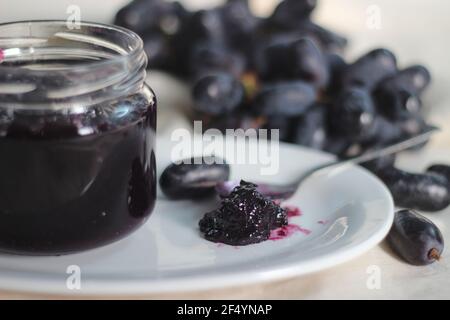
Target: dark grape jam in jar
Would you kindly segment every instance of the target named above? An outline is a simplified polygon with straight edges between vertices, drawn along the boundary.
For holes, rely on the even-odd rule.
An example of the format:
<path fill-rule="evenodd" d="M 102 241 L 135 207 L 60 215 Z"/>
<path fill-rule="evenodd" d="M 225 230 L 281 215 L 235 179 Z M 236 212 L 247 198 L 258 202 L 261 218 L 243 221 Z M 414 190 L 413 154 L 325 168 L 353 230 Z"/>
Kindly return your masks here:
<path fill-rule="evenodd" d="M 105 245 L 129 235 L 146 221 L 153 209 L 156 197 L 155 139 L 156 123 L 156 100 L 153 92 L 145 83 L 147 61 L 140 38 L 128 30 L 105 25 L 83 23 L 71 27 L 60 21 L 15 22 L 0 26 L 0 252 L 33 255 L 58 255 L 81 251 Z"/>

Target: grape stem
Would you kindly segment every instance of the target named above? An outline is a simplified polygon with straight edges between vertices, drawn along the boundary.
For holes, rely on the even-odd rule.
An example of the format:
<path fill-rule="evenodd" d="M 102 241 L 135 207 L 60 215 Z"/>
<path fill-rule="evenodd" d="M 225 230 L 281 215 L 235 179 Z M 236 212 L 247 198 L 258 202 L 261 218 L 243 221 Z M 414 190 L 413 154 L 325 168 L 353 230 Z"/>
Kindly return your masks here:
<path fill-rule="evenodd" d="M 439 261 L 441 257 L 439 252 L 436 248 L 432 248 L 428 253 L 428 255 L 429 259 Z"/>

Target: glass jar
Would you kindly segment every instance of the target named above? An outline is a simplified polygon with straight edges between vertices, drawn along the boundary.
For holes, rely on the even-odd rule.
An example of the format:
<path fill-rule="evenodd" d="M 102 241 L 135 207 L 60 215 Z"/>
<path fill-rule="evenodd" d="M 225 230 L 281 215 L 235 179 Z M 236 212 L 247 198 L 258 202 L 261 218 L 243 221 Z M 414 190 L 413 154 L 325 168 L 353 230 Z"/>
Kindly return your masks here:
<path fill-rule="evenodd" d="M 0 24 L 0 251 L 17 254 L 44 255 L 59 255 L 93 248 L 111 243 L 128 235 L 144 223 L 153 209 L 156 196 L 155 154 L 156 104 L 155 95 L 145 82 L 147 58 L 144 53 L 141 39 L 134 33 L 125 29 L 99 24 L 81 23 L 78 29 L 72 29 L 63 21 L 37 21 Z"/>

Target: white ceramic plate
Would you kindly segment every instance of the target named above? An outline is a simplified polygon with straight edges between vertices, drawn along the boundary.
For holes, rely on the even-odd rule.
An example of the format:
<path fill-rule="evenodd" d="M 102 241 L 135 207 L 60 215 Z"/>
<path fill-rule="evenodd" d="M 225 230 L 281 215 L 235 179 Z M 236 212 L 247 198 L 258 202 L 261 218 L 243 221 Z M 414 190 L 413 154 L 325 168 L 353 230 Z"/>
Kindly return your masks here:
<path fill-rule="evenodd" d="M 213 200 L 201 203 L 167 201 L 160 194 L 154 213 L 146 225 L 131 236 L 114 244 L 84 253 L 58 257 L 29 257 L 0 255 L 0 289 L 22 290 L 45 293 L 72 294 L 133 294 L 204 289 L 269 281 L 311 273 L 350 260 L 378 244 L 385 236 L 391 225 L 393 217 L 393 204 L 390 194 L 379 180 L 361 168 L 354 167 L 330 176 L 313 178 L 305 184 L 299 196 L 290 201 L 302 210 L 303 216 L 293 218 L 292 222 L 311 232 L 307 235 L 301 231 L 281 240 L 271 241 L 245 247 L 236 247 L 216 244 L 203 240 L 196 225 L 204 212 L 214 208 L 218 204 Z M 289 145 L 280 145 L 280 173 L 276 176 L 263 179 L 259 176 L 259 165 L 232 165 L 232 178 L 242 178 L 252 181 L 286 182 L 293 179 L 298 172 L 330 159 L 328 155 Z M 67 267 L 77 265 L 81 271 L 81 290 L 71 290 L 67 288 Z M 163 168 L 169 161 L 170 145 L 167 141 L 158 141 L 159 167 Z"/>

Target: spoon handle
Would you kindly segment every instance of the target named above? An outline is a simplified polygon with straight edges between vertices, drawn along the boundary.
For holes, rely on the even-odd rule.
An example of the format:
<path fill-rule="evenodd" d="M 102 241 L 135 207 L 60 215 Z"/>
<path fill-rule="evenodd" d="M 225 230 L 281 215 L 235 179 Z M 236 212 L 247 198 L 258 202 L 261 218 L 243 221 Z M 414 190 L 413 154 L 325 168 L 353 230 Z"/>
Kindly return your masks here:
<path fill-rule="evenodd" d="M 267 196 L 273 199 L 286 200 L 290 198 L 297 192 L 304 181 L 308 178 L 319 172 L 322 173 L 324 169 L 330 169 L 325 173 L 330 174 L 330 170 L 343 169 L 349 166 L 366 162 L 411 148 L 427 141 L 431 135 L 439 130 L 437 127 L 431 127 L 426 131 L 416 136 L 402 141 L 378 150 L 367 152 L 359 156 L 342 160 L 336 160 L 320 165 L 314 167 L 306 171 L 293 183 L 285 185 L 277 185 L 262 183 L 258 183 L 258 191 Z M 219 194 L 223 196 L 228 195 L 235 186 L 239 185 L 239 181 L 228 181 L 218 184 L 216 188 Z"/>
<path fill-rule="evenodd" d="M 413 137 L 380 149 L 372 151 L 367 152 L 359 156 L 354 157 L 342 160 L 338 160 L 326 163 L 322 165 L 317 166 L 305 172 L 297 181 L 294 185 L 298 186 L 307 178 L 315 173 L 324 169 L 339 168 L 352 165 L 364 163 L 375 159 L 394 154 L 418 145 L 425 142 L 429 139 L 431 135 L 440 130 L 436 127 L 431 127 L 426 131 Z"/>
<path fill-rule="evenodd" d="M 427 141 L 435 132 L 439 131 L 439 128 L 435 127 L 431 127 L 425 132 L 411 138 L 402 141 L 384 148 L 372 151 L 367 152 L 359 156 L 347 159 L 342 161 L 341 163 L 358 164 L 370 161 L 379 158 L 400 152 L 421 144 Z"/>

